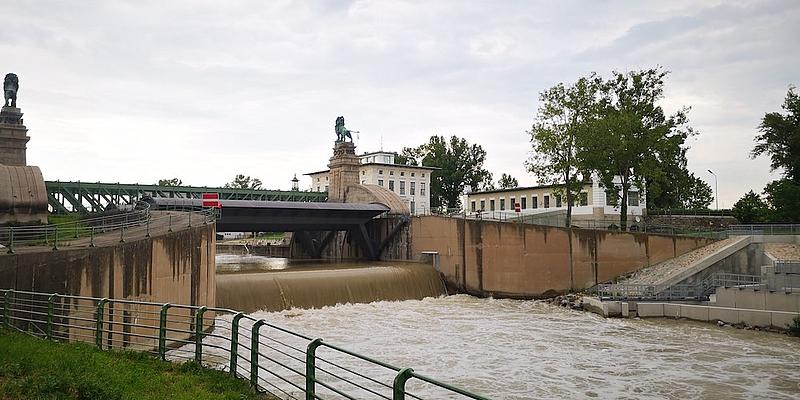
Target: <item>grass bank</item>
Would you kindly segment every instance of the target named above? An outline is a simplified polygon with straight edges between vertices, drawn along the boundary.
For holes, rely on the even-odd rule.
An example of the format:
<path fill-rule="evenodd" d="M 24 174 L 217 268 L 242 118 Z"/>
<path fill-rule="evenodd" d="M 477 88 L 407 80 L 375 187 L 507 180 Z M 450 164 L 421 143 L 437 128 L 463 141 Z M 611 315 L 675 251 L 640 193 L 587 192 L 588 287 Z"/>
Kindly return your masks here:
<path fill-rule="evenodd" d="M 26 399 L 177 399 L 225 399 L 232 400 L 267 399 L 272 398 L 255 393 L 246 381 L 232 378 L 224 372 L 202 368 L 193 363 L 176 364 L 159 360 L 143 353 L 116 351 L 101 351 L 87 344 L 80 343 L 66 344 L 50 342 L 19 333 L 0 329 L 0 398 L 9 400 Z"/>

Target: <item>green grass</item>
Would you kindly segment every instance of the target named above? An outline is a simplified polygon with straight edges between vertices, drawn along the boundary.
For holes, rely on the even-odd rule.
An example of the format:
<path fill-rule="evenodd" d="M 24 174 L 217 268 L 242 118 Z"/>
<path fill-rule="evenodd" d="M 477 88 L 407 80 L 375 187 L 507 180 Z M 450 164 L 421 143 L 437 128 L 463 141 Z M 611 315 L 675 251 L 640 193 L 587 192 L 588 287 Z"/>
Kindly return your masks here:
<path fill-rule="evenodd" d="M 22 334 L 0 329 L 0 398 L 5 400 L 30 399 L 106 399 L 110 400 L 123 399 L 265 399 L 270 398 L 255 393 L 246 381 L 232 378 L 226 373 L 201 367 L 194 363 L 176 364 L 160 360 L 143 353 L 116 351 L 102 351 L 83 343 L 63 344 L 50 342 Z"/>

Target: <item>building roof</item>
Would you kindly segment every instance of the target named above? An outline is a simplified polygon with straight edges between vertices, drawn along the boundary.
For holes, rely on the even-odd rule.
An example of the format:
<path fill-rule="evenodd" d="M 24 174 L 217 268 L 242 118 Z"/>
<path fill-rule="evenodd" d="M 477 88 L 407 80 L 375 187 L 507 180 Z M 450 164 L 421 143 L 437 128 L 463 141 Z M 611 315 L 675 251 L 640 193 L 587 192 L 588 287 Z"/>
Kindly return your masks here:
<path fill-rule="evenodd" d="M 539 189 L 543 189 L 563 186 L 563 184 L 549 184 L 547 185 L 543 185 L 523 187 L 519 187 L 503 189 L 488 190 L 484 191 L 479 191 L 467 193 L 467 195 L 489 194 L 510 192 L 519 191 Z"/>
<path fill-rule="evenodd" d="M 385 151 L 376 151 L 374 152 L 366 152 L 360 155 L 358 157 L 367 156 L 379 154 L 385 154 L 398 155 L 398 153 L 397 152 Z"/>
<path fill-rule="evenodd" d="M 423 166 L 416 166 L 400 164 L 392 164 L 371 162 L 369 163 L 363 163 L 359 165 L 366 166 L 379 166 L 401 168 L 405 168 L 432 171 L 438 170 L 442 169 L 437 167 Z M 324 170 L 302 174 L 305 175 L 313 175 L 322 173 L 326 173 L 330 171 L 330 169 Z"/>

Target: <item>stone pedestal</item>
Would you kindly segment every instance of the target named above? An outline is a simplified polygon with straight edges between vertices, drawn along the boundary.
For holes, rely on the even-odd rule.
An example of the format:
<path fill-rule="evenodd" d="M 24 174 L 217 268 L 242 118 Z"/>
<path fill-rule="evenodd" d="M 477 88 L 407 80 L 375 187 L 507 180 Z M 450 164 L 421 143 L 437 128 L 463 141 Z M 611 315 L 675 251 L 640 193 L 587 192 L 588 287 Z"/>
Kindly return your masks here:
<path fill-rule="evenodd" d="M 20 108 L 3 106 L 0 112 L 0 164 L 11 166 L 26 166 L 26 147 L 30 138 L 27 134 L 27 129 L 23 123 L 22 114 Z"/>
<path fill-rule="evenodd" d="M 334 155 L 330 160 L 328 165 L 329 169 L 330 182 L 328 190 L 328 202 L 345 202 L 346 198 L 346 194 L 349 187 L 359 185 L 360 158 L 355 153 L 355 145 L 351 142 L 336 142 L 334 149 Z"/>

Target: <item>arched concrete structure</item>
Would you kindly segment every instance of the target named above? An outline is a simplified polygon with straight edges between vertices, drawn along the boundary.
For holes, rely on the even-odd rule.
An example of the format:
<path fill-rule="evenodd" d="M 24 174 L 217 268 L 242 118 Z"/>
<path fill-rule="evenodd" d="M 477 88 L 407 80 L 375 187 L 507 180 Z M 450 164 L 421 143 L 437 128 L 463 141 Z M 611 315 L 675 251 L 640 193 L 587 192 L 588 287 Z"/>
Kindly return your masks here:
<path fill-rule="evenodd" d="M 0 224 L 14 223 L 25 224 L 47 224 L 48 201 L 47 193 L 41 171 L 37 166 L 9 166 L 0 164 Z"/>

